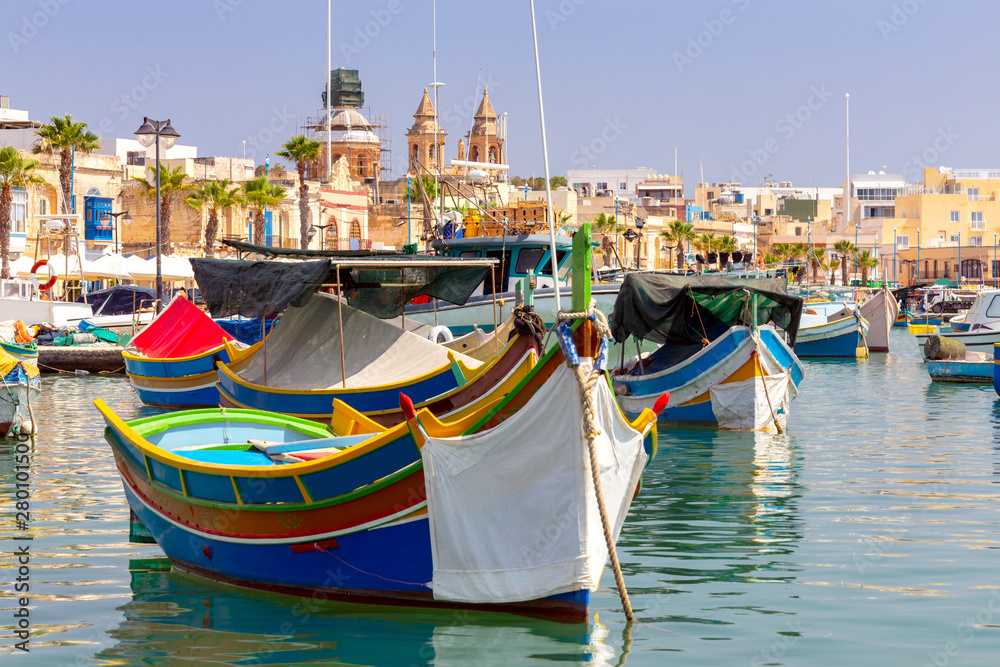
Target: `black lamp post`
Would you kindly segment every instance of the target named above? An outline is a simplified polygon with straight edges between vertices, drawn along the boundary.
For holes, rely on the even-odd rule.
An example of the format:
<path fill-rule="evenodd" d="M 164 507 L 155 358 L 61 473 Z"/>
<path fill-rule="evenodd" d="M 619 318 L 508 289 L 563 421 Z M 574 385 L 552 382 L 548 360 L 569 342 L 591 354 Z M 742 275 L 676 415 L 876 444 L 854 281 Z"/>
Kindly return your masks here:
<path fill-rule="evenodd" d="M 135 132 L 136 138 L 145 149 L 156 143 L 155 160 L 156 165 L 155 184 L 156 258 L 156 294 L 157 312 L 162 311 L 162 300 L 161 239 L 160 190 L 160 147 L 162 143 L 164 150 L 173 147 L 180 136 L 171 125 L 169 118 L 165 121 L 156 121 L 144 116 L 144 122 Z"/>
<path fill-rule="evenodd" d="M 636 266 L 637 270 L 641 270 L 640 261 L 641 263 L 642 246 L 642 242 L 641 234 L 643 227 L 645 223 L 645 219 L 637 216 L 635 219 L 635 225 L 637 229 L 640 233 L 640 242 L 638 243 L 636 255 Z"/>
<path fill-rule="evenodd" d="M 122 212 L 114 213 L 107 212 L 102 215 L 102 220 L 106 220 L 113 219 L 113 226 L 115 254 L 119 254 L 119 247 L 117 229 L 118 217 L 123 216 L 122 222 L 127 226 L 132 223 L 132 218 L 127 210 Z"/>
<path fill-rule="evenodd" d="M 325 225 L 311 225 L 312 228 L 321 230 L 321 250 L 325 250 L 325 231 L 327 228 L 334 227 L 336 223 L 332 223 Z"/>

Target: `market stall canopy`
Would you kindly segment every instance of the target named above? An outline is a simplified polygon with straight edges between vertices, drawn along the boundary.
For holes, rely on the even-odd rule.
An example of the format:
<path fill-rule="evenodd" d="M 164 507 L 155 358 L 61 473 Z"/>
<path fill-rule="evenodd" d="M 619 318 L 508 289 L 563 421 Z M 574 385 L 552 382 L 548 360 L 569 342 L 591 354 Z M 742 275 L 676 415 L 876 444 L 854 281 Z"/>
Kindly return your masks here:
<path fill-rule="evenodd" d="M 40 258 L 48 260 L 46 265 L 40 266 L 35 275 L 40 279 L 44 275 L 46 280 L 54 273 L 61 278 L 78 279 L 81 274 L 81 259 L 79 255 L 72 255 L 68 257 L 60 253 L 50 257 Z M 35 262 L 29 258 L 29 262 L 18 264 L 24 259 L 23 257 L 11 265 L 11 274 L 28 277 L 31 272 L 31 268 Z M 83 276 L 87 278 L 101 277 L 93 272 L 93 262 L 82 259 Z M 18 267 L 15 273 L 15 263 Z"/>
<path fill-rule="evenodd" d="M 194 279 L 194 275 L 189 258 L 172 255 L 163 255 L 161 259 L 161 275 L 163 280 L 189 280 Z M 134 268 L 129 267 L 132 278 L 138 280 L 156 280 L 156 262 L 154 257 L 143 261 L 144 266 L 140 268 L 137 264 Z"/>
<path fill-rule="evenodd" d="M 803 306 L 802 298 L 787 294 L 785 279 L 779 278 L 745 279 L 716 276 L 683 276 L 647 273 L 631 273 L 626 275 L 618 295 L 609 324 L 616 341 L 623 342 L 629 335 L 656 343 L 689 344 L 715 339 L 732 326 L 753 324 L 752 297 L 756 296 L 756 324 L 770 323 L 788 333 L 790 345 L 794 345 Z"/>
<path fill-rule="evenodd" d="M 235 315 L 254 317 L 282 312 L 289 305 L 298 306 L 305 303 L 307 296 L 323 285 L 338 285 L 352 307 L 383 319 L 399 317 L 407 303 L 416 297 L 425 295 L 459 305 L 464 304 L 496 263 L 495 259 L 467 259 L 393 254 L 389 256 L 365 257 L 339 257 L 310 262 L 295 262 L 192 259 L 198 285 L 214 318 Z"/>
<path fill-rule="evenodd" d="M 127 260 L 121 254 L 106 254 L 91 262 L 90 275 L 105 278 L 127 280 L 132 278 Z M 155 266 L 154 268 L 154 278 L 155 276 Z"/>
<path fill-rule="evenodd" d="M 932 282 L 932 286 L 942 286 L 954 288 L 958 286 L 955 282 L 947 278 L 942 277 L 933 283 Z"/>

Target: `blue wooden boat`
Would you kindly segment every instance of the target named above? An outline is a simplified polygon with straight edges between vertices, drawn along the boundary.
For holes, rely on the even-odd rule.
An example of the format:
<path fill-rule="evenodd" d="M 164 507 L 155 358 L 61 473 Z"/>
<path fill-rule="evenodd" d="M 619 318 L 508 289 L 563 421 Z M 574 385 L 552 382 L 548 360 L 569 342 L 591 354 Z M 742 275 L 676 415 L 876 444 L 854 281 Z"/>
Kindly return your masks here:
<path fill-rule="evenodd" d="M 545 583 L 533 594 L 481 596 L 455 592 L 454 576 L 442 566 L 453 552 L 467 553 L 471 569 L 497 553 L 448 538 L 450 511 L 483 503 L 484 524 L 498 531 L 495 511 L 538 515 L 536 501 L 522 491 L 532 479 L 546 488 L 549 476 L 558 481 L 550 465 L 531 465 L 506 473 L 497 466 L 465 459 L 469 471 L 501 477 L 487 490 L 476 485 L 476 496 L 454 504 L 435 499 L 441 484 L 424 477 L 427 461 L 453 442 L 477 446 L 512 464 L 531 452 L 568 462 L 565 468 L 586 472 L 579 429 L 561 429 L 560 438 L 545 426 L 560 416 L 571 421 L 583 414 L 578 387 L 561 348 L 553 348 L 511 394 L 498 402 L 485 398 L 474 411 L 457 421 L 443 422 L 426 410 L 410 411 L 406 422 L 385 429 L 338 401 L 330 430 L 311 421 L 259 411 L 201 409 L 124 422 L 99 400 L 95 402 L 108 426 L 104 434 L 113 451 L 131 509 L 177 568 L 214 580 L 277 593 L 368 603 L 486 609 L 578 621 L 587 620 L 589 599 L 604 563 L 603 541 L 566 536 L 582 550 L 572 584 Z M 655 452 L 655 414 L 648 410 L 630 423 L 618 411 L 606 379 L 593 387 L 599 431 L 609 434 L 599 456 L 606 499 L 617 530 L 638 487 L 642 468 Z M 582 493 L 587 492 L 590 473 L 552 498 L 558 505 L 569 503 L 589 516 L 581 524 L 600 527 Z M 518 541 L 503 548 L 516 558 L 535 558 L 537 536 L 528 525 Z M 496 572 L 469 573 L 469 585 L 496 582 Z M 577 328 L 577 344 L 592 334 L 589 322 Z M 574 455 L 555 448 L 559 439 L 575 445 Z M 434 470 L 444 472 L 448 464 L 436 457 Z M 508 585 L 518 590 L 521 577 Z M 555 404 L 571 409 L 548 410 Z"/>
<path fill-rule="evenodd" d="M 854 358 L 867 356 L 868 350 L 864 339 L 870 325 L 861 315 L 855 304 L 847 302 L 811 302 L 806 304 L 799 328 L 794 350 L 796 355 L 801 358 L 814 357 L 835 357 Z"/>
<path fill-rule="evenodd" d="M 623 344 L 628 336 L 664 343 L 653 352 L 636 357 L 615 372 L 613 384 L 619 404 L 630 417 L 652 406 L 665 391 L 671 396 L 659 419 L 699 422 L 739 429 L 758 429 L 785 425 L 790 402 L 804 376 L 802 365 L 784 339 L 785 334 L 795 337 L 803 300 L 785 293 L 784 279 L 741 281 L 718 277 L 629 274 L 623 281 L 611 320 L 613 334 Z M 784 335 L 767 323 L 774 320 L 786 326 Z M 755 314 L 766 319 L 761 323 L 754 322 Z"/>
<path fill-rule="evenodd" d="M 243 372 L 262 344 L 247 346 L 236 341 L 207 315 L 179 294 L 151 323 L 132 339 L 122 354 L 125 362 L 126 372 L 139 398 L 147 405 L 169 408 L 197 407 L 219 405 L 219 395 L 216 385 L 215 362 L 230 366 L 233 373 Z"/>
<path fill-rule="evenodd" d="M 6 342 L 0 341 L 0 348 L 7 354 L 19 361 L 37 364 L 38 360 L 38 348 L 36 343 L 22 343 Z"/>
<path fill-rule="evenodd" d="M 40 390 L 39 370 L 36 365 L 13 357 L 0 348 L 0 438 L 16 431 L 32 432 L 38 426 L 32 423 L 31 401 L 35 400 Z"/>
<path fill-rule="evenodd" d="M 938 382 L 969 383 L 982 383 L 987 384 L 994 381 L 994 362 L 993 358 L 983 353 L 973 352 L 967 352 L 966 359 L 958 360 L 937 360 L 925 359 L 924 364 L 932 380 Z"/>

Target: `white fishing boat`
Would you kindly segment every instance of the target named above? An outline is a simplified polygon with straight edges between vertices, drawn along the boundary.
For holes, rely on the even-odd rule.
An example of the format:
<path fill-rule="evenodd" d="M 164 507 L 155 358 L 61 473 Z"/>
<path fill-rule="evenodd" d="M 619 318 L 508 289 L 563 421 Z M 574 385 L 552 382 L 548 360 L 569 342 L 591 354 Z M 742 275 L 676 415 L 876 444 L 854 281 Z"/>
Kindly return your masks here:
<path fill-rule="evenodd" d="M 964 320 L 969 326 L 968 331 L 953 332 L 942 332 L 938 334 L 963 343 L 967 350 L 992 355 L 994 343 L 1000 343 L 1000 290 L 982 290 L 978 295 Z M 918 344 L 923 347 L 926 341 L 934 333 L 923 333 L 915 335 Z"/>

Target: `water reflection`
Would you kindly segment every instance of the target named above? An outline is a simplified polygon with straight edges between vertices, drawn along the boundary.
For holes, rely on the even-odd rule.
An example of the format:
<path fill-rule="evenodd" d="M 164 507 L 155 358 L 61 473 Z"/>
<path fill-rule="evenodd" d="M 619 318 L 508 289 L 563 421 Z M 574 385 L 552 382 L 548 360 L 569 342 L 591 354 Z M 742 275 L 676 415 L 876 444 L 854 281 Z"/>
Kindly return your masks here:
<path fill-rule="evenodd" d="M 244 591 L 171 571 L 169 560 L 160 557 L 130 560 L 132 600 L 119 608 L 125 619 L 108 631 L 108 646 L 93 656 L 98 664 L 197 662 L 201 664 L 322 664 L 337 663 L 387 665 L 484 665 L 537 664 L 559 661 L 604 665 L 616 655 L 603 641 L 607 633 L 601 625 L 563 624 L 500 614 L 340 604 Z"/>
<path fill-rule="evenodd" d="M 764 433 L 671 428 L 660 432 L 660 451 L 645 475 L 643 492 L 635 502 L 621 539 L 622 561 L 634 571 L 629 576 L 634 605 L 643 621 L 672 620 L 717 623 L 712 612 L 698 618 L 663 615 L 667 608 L 677 609 L 662 593 L 679 594 L 690 592 L 695 586 L 721 584 L 719 595 L 738 594 L 744 584 L 763 581 L 793 581 L 797 568 L 790 564 L 789 557 L 802 537 L 802 522 L 797 505 L 801 492 L 798 480 L 801 463 L 793 436 Z"/>

